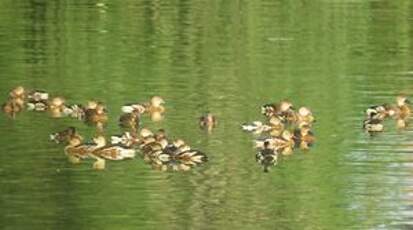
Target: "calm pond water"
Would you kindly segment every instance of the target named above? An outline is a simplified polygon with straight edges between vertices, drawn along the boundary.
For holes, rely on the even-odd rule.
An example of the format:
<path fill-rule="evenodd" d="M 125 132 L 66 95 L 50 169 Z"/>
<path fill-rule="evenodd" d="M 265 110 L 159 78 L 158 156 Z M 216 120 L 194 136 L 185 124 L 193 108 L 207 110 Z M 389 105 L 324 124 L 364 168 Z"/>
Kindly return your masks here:
<path fill-rule="evenodd" d="M 152 128 L 165 128 L 171 136 L 183 138 L 193 146 L 207 152 L 210 162 L 189 172 L 157 172 L 140 159 L 123 162 L 109 162 L 104 172 L 93 171 L 88 163 L 73 165 L 66 161 L 62 147 L 49 142 L 48 134 L 71 125 L 76 126 L 85 136 L 92 137 L 93 129 L 71 119 L 53 119 L 42 114 L 24 112 L 13 121 L 2 114 L 0 118 L 0 141 L 2 148 L 0 156 L 0 225 L 4 229 L 411 229 L 413 224 L 413 127 L 398 132 L 392 122 L 386 123 L 386 132 L 372 138 L 361 131 L 363 111 L 368 105 L 394 101 L 395 96 L 401 93 L 413 95 L 413 2 L 388 0 L 242 1 L 133 1 L 80 1 L 2 0 L 0 5 L 0 93 L 4 101 L 10 89 L 17 85 L 46 90 L 53 94 L 62 95 L 70 102 L 83 103 L 89 99 L 98 99 L 107 103 L 111 115 L 107 133 L 120 133 L 116 122 L 122 103 L 144 100 L 157 93 L 166 99 L 166 119 L 159 123 L 143 120 L 144 124 Z M 247 121 L 260 119 L 259 106 L 264 103 L 289 98 L 296 106 L 305 105 L 313 109 L 317 120 L 315 128 L 318 143 L 307 153 L 298 151 L 265 174 L 256 163 L 251 135 L 242 132 L 239 125 Z M 210 135 L 198 128 L 197 117 L 207 110 L 217 114 L 220 124 Z"/>

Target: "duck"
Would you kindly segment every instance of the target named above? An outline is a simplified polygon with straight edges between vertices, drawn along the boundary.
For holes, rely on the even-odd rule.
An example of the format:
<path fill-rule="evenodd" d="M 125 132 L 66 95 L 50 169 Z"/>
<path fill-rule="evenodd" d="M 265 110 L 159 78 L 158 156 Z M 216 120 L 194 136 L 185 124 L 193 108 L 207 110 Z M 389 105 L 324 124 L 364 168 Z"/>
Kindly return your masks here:
<path fill-rule="evenodd" d="M 196 166 L 204 163 L 208 161 L 208 158 L 205 153 L 202 152 L 198 150 L 194 150 L 190 149 L 189 150 L 183 151 L 176 155 L 175 159 L 177 159 L 181 162 L 186 165 L 192 166 Z"/>
<path fill-rule="evenodd" d="M 70 162 L 75 164 L 80 163 L 81 160 L 90 157 L 92 152 L 97 148 L 102 147 L 100 146 L 99 146 L 95 143 L 82 143 L 82 141 L 78 138 L 70 138 L 69 141 L 68 145 L 64 148 L 64 151 Z"/>
<path fill-rule="evenodd" d="M 295 144 L 296 146 L 301 148 L 303 150 L 308 150 L 312 145 L 315 141 L 315 139 L 314 135 L 309 126 L 303 126 L 300 128 L 296 128 L 294 131 L 293 140 L 294 138 Z"/>
<path fill-rule="evenodd" d="M 58 144 L 61 143 L 69 143 L 70 140 L 77 139 L 79 143 L 83 141 L 83 137 L 80 135 L 78 133 L 75 127 L 71 126 L 66 129 L 55 133 L 50 134 L 50 140 L 53 141 Z"/>
<path fill-rule="evenodd" d="M 123 128 L 128 128 L 134 131 L 135 131 L 139 128 L 140 118 L 140 114 L 142 113 L 135 111 L 134 111 L 130 113 L 124 113 L 120 116 L 119 121 L 119 126 Z"/>
<path fill-rule="evenodd" d="M 123 145 L 128 147 L 132 147 L 139 143 L 140 140 L 139 139 L 135 134 L 128 132 L 124 132 L 123 134 L 119 135 L 113 135 L 110 137 L 111 141 L 111 144 L 116 145 Z"/>
<path fill-rule="evenodd" d="M 103 127 L 106 123 L 108 120 L 106 109 L 103 103 L 94 101 L 89 101 L 86 108 L 85 113 L 85 122 L 88 124 L 95 125 L 99 128 L 103 128 Z"/>
<path fill-rule="evenodd" d="M 24 87 L 22 86 L 18 86 L 16 87 L 9 92 L 9 97 L 10 99 L 14 99 L 19 98 L 24 100 L 26 96 L 26 91 Z"/>
<path fill-rule="evenodd" d="M 131 159 L 135 157 L 135 149 L 129 148 L 125 146 L 116 144 L 114 146 L 113 144 L 107 145 L 106 140 L 103 136 L 99 136 L 94 138 L 93 139 L 94 143 L 96 143 L 98 147 L 94 149 L 94 150 L 90 153 L 96 157 L 102 158 L 108 160 L 113 160 L 115 161 L 127 159 Z"/>
<path fill-rule="evenodd" d="M 275 149 L 276 151 L 281 153 L 283 155 L 290 155 L 294 152 L 293 151 L 295 145 L 294 136 L 290 131 L 286 130 L 284 130 L 280 138 L 276 138 L 279 140 L 276 142 Z"/>
<path fill-rule="evenodd" d="M 391 105 L 387 104 L 381 104 L 383 105 L 378 105 L 370 106 L 370 107 L 366 109 L 365 113 L 366 115 L 366 119 L 372 120 L 370 119 L 375 119 L 383 121 L 384 120 L 388 117 L 390 117 L 394 116 L 395 111 L 393 107 Z"/>
<path fill-rule="evenodd" d="M 71 104 L 73 105 L 68 105 L 64 107 L 63 112 L 64 115 L 69 117 L 74 118 L 78 120 L 84 120 L 85 118 L 85 109 L 83 105 L 79 104 Z"/>
<path fill-rule="evenodd" d="M 269 125 L 271 128 L 269 132 L 270 135 L 274 137 L 276 137 L 280 136 L 285 129 L 285 126 L 282 120 L 283 119 L 278 116 L 271 116 L 269 120 Z"/>
<path fill-rule="evenodd" d="M 313 115 L 311 110 L 307 107 L 300 107 L 298 110 L 297 114 L 296 112 L 297 122 L 296 120 L 297 125 L 299 128 L 305 126 L 311 126 L 315 121 L 315 119 Z"/>
<path fill-rule="evenodd" d="M 142 128 L 139 133 L 139 137 L 138 135 L 139 141 L 139 148 L 141 149 L 146 145 L 150 143 L 155 142 L 156 140 L 154 136 L 154 133 L 150 130 L 146 128 Z"/>
<path fill-rule="evenodd" d="M 49 100 L 49 94 L 46 92 L 42 90 L 33 90 L 29 92 L 27 96 L 30 101 L 36 102 L 45 101 Z"/>
<path fill-rule="evenodd" d="M 40 90 L 32 90 L 27 94 L 28 102 L 26 103 L 28 111 L 34 111 L 43 112 L 47 110 L 48 106 L 49 95 L 47 92 Z"/>
<path fill-rule="evenodd" d="M 260 150 L 256 153 L 256 161 L 264 167 L 264 172 L 269 172 L 269 167 L 276 165 L 278 162 L 278 154 L 274 149 L 270 147 L 270 143 L 266 141 L 265 143 L 264 141 L 264 148 Z"/>
<path fill-rule="evenodd" d="M 151 161 L 153 158 L 158 156 L 167 151 L 164 150 L 168 147 L 168 141 L 165 139 L 162 140 L 156 141 L 156 140 L 146 144 L 141 148 L 142 153 L 146 156 L 148 156 Z"/>
<path fill-rule="evenodd" d="M 163 105 L 165 102 L 163 98 L 159 96 L 153 96 L 150 100 L 150 102 L 145 104 L 145 111 L 146 111 L 150 113 L 161 113 L 161 114 L 165 112 L 165 109 Z"/>
<path fill-rule="evenodd" d="M 384 131 L 384 127 L 382 123 L 381 124 L 382 120 L 378 119 L 366 119 L 363 123 L 363 129 L 371 134 L 373 133 L 382 132 Z"/>
<path fill-rule="evenodd" d="M 166 142 L 163 138 L 164 144 L 154 151 L 152 153 L 152 160 L 154 164 L 161 165 L 159 164 L 167 165 L 167 168 L 176 171 L 188 171 L 191 167 L 199 165 L 203 163 L 207 162 L 208 158 L 207 158 L 206 154 L 198 150 L 194 150 L 181 139 L 177 139 L 171 143 Z"/>
<path fill-rule="evenodd" d="M 397 118 L 406 119 L 410 117 L 411 111 L 410 106 L 407 104 L 410 104 L 410 102 L 407 98 L 406 96 L 398 96 L 396 99 L 396 114 Z"/>
<path fill-rule="evenodd" d="M 52 117 L 61 117 L 63 114 L 64 116 L 64 111 L 66 107 L 65 104 L 65 100 L 61 97 L 53 97 L 48 104 L 48 109 Z"/>
<path fill-rule="evenodd" d="M 131 104 L 126 104 L 121 107 L 121 111 L 124 113 L 130 113 L 137 112 L 141 114 L 145 113 L 146 111 L 146 106 L 144 104 L 136 103 L 129 103 Z"/>
<path fill-rule="evenodd" d="M 278 103 L 266 104 L 265 103 L 262 107 L 261 105 L 261 113 L 267 117 L 270 117 L 274 115 L 279 115 L 282 117 L 287 117 L 291 115 L 293 111 L 294 108 L 292 103 L 286 100 L 284 100 Z"/>
<path fill-rule="evenodd" d="M 201 128 L 205 128 L 209 131 L 211 131 L 218 123 L 217 119 L 216 118 L 212 113 L 208 112 L 206 114 L 202 115 L 199 119 L 199 125 Z"/>
<path fill-rule="evenodd" d="M 30 111 L 43 112 L 47 111 L 48 107 L 48 101 L 46 100 L 38 100 L 40 101 L 29 99 L 30 100 L 26 103 L 27 109 L 28 110 Z"/>

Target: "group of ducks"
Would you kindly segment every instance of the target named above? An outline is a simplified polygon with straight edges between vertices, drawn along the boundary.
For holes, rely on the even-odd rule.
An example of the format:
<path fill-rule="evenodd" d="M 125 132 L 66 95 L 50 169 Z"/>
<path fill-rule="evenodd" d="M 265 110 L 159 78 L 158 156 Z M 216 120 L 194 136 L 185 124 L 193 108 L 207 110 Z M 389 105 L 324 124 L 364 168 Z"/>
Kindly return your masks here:
<path fill-rule="evenodd" d="M 104 136 L 103 132 L 108 119 L 106 106 L 102 102 L 96 101 L 88 101 L 86 105 L 76 104 L 67 104 L 64 98 L 60 97 L 50 98 L 48 92 L 37 90 L 26 91 L 24 87 L 18 86 L 9 92 L 8 100 L 2 106 L 2 111 L 14 118 L 16 114 L 26 109 L 31 111 L 48 112 L 53 118 L 64 117 L 71 117 L 82 121 L 97 128 L 97 135 L 89 142 L 84 142 L 83 138 L 73 126 L 64 130 L 50 135 L 50 139 L 58 143 L 66 144 L 64 151 L 71 163 L 79 163 L 84 159 L 89 158 L 96 159 L 92 167 L 99 170 L 105 168 L 106 160 L 117 161 L 134 158 L 138 149 L 142 155 L 143 159 L 155 169 L 163 171 L 171 170 L 180 171 L 186 171 L 207 161 L 207 157 L 203 152 L 193 149 L 182 140 L 178 139 L 173 140 L 167 137 L 165 130 L 161 129 L 155 132 L 145 128 L 141 128 L 141 117 L 147 113 L 154 122 L 162 119 L 165 109 L 163 105 L 165 101 L 159 96 L 152 97 L 149 102 L 124 104 L 121 109 L 122 113 L 119 119 L 119 126 L 125 130 L 121 135 L 112 135 L 109 143 Z M 263 166 L 265 173 L 272 166 L 277 164 L 279 155 L 290 155 L 296 147 L 307 151 L 316 140 L 311 129 L 315 120 L 310 109 L 306 107 L 301 107 L 296 111 L 291 102 L 284 100 L 278 103 L 264 104 L 261 108 L 261 112 L 266 118 L 266 122 L 254 121 L 249 124 L 243 124 L 241 129 L 258 135 L 254 142 L 257 149 L 256 158 L 257 162 Z M 395 119 L 398 129 L 407 127 L 411 112 L 409 100 L 404 96 L 398 96 L 394 105 L 386 104 L 371 106 L 366 111 L 366 117 L 363 123 L 363 128 L 371 134 L 384 131 L 383 121 L 389 118 Z M 199 126 L 210 131 L 218 124 L 216 117 L 209 113 L 199 118 Z"/>
<path fill-rule="evenodd" d="M 117 161 L 134 158 L 138 149 L 141 152 L 144 160 L 152 165 L 153 168 L 164 171 L 169 170 L 179 170 L 186 171 L 207 161 L 207 156 L 202 152 L 198 150 L 194 150 L 181 139 L 172 140 L 167 137 L 165 131 L 161 129 L 154 133 L 145 127 L 140 129 L 141 123 L 141 117 L 145 114 L 149 114 L 153 121 L 158 121 L 162 119 L 165 109 L 163 105 L 165 102 L 161 97 L 157 96 L 152 97 L 149 102 L 141 103 L 132 103 L 123 105 L 121 109 L 122 113 L 119 119 L 119 124 L 125 131 L 120 135 L 112 135 L 109 143 L 104 136 L 104 128 L 108 120 L 108 116 L 106 107 L 102 102 L 94 101 L 89 101 L 86 105 L 76 104 L 66 104 L 62 97 L 56 97 L 50 98 L 47 92 L 36 90 L 26 91 L 23 86 L 18 86 L 10 91 L 8 99 L 2 106 L 3 112 L 13 117 L 24 109 L 41 112 L 48 112 L 53 118 L 62 117 L 73 117 L 97 128 L 97 133 L 91 142 L 85 142 L 83 137 L 78 133 L 75 127 L 70 127 L 59 132 L 50 135 L 50 139 L 58 143 L 62 143 L 66 145 L 64 151 L 70 162 L 74 163 L 78 163 L 87 158 L 95 159 L 93 166 L 94 169 L 101 170 L 105 168 L 106 160 Z M 210 113 L 200 118 L 200 126 L 208 128 L 216 126 L 216 119 Z"/>
<path fill-rule="evenodd" d="M 288 155 L 292 154 L 294 149 L 298 147 L 304 150 L 308 150 L 315 140 L 314 134 L 311 130 L 313 124 L 315 120 L 310 109 L 306 107 L 300 107 L 296 112 L 291 102 L 285 100 L 278 103 L 265 104 L 261 108 L 261 112 L 266 118 L 266 122 L 256 121 L 249 124 L 243 124 L 242 129 L 246 131 L 255 133 L 258 137 L 254 140 L 255 146 L 258 150 L 256 157 L 257 162 L 263 166 L 264 172 L 268 172 L 269 168 L 277 164 L 279 155 Z"/>
<path fill-rule="evenodd" d="M 406 96 L 397 96 L 396 99 L 396 104 L 392 105 L 393 104 L 385 104 L 372 106 L 366 109 L 365 113 L 366 117 L 363 123 L 363 127 L 368 133 L 373 134 L 379 132 L 383 132 L 384 128 L 383 122 L 388 118 L 393 118 L 396 122 L 396 127 L 399 129 L 405 129 L 408 125 L 408 121 L 411 115 L 411 109 L 409 105 L 410 103 Z"/>

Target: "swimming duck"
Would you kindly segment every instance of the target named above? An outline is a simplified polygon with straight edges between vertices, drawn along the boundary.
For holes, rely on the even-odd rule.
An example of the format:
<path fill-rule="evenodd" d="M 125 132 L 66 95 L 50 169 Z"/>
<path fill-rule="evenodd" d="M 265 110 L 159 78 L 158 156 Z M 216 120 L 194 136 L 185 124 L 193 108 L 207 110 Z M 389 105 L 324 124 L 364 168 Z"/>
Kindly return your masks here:
<path fill-rule="evenodd" d="M 314 117 L 310 109 L 306 107 L 300 107 L 297 113 L 297 122 L 296 122 L 298 127 L 309 126 L 311 126 L 315 121 Z"/>
<path fill-rule="evenodd" d="M 79 104 L 74 104 L 66 106 L 65 106 L 63 110 L 63 113 L 66 117 L 67 116 L 80 120 L 84 120 L 85 118 L 85 109 L 83 105 Z"/>
<path fill-rule="evenodd" d="M 276 115 L 280 115 L 280 116 L 285 118 L 291 115 L 294 109 L 292 103 L 288 101 L 284 100 L 276 104 L 277 103 L 271 104 L 266 104 L 261 107 L 261 113 L 266 116 L 269 117 Z"/>
<path fill-rule="evenodd" d="M 154 155 L 158 154 L 157 150 L 158 151 L 162 151 L 168 144 L 168 140 L 166 139 L 166 135 L 164 130 L 163 129 L 159 129 L 155 134 L 151 131 L 148 129 L 144 128 L 140 131 L 140 135 L 139 148 L 140 148 L 142 153 L 150 158 Z"/>
<path fill-rule="evenodd" d="M 106 113 L 106 109 L 102 102 L 89 101 L 86 108 L 85 113 L 85 119 L 86 123 L 93 125 L 95 125 L 99 128 L 103 128 L 104 124 L 106 124 L 108 117 Z"/>
<path fill-rule="evenodd" d="M 264 148 L 263 149 L 258 151 L 256 155 L 256 161 L 264 167 L 264 172 L 268 172 L 270 166 L 273 166 L 277 164 L 278 154 L 274 149 L 270 147 L 270 143 L 269 142 L 265 142 L 264 144 Z"/>
<path fill-rule="evenodd" d="M 205 128 L 209 131 L 211 131 L 215 126 L 216 128 L 217 122 L 218 124 L 216 117 L 212 114 L 208 112 L 209 113 L 207 113 L 199 118 L 199 124 L 201 128 Z"/>
<path fill-rule="evenodd" d="M 208 161 L 206 154 L 198 150 L 194 150 L 188 149 L 190 150 L 183 151 L 178 154 L 175 158 L 184 164 L 190 166 L 194 166 L 199 165 Z"/>
<path fill-rule="evenodd" d="M 384 127 L 381 120 L 377 119 L 368 119 L 363 122 L 363 129 L 370 133 L 382 132 L 384 129 Z"/>
<path fill-rule="evenodd" d="M 283 122 L 282 123 L 282 118 L 281 118 L 278 116 L 271 116 L 269 120 L 269 125 L 271 128 L 269 134 L 274 137 L 277 137 L 281 135 L 285 128 L 285 126 Z"/>
<path fill-rule="evenodd" d="M 410 117 L 411 111 L 410 106 L 407 104 L 410 104 L 410 102 L 407 98 L 406 96 L 398 96 L 396 99 L 396 114 L 397 118 L 405 119 Z"/>
<path fill-rule="evenodd" d="M 295 142 L 296 146 L 298 146 L 302 149 L 304 150 L 308 150 L 314 142 L 315 140 L 314 134 L 312 132 L 309 126 L 303 126 L 303 127 L 295 129 L 294 133 L 293 138 Z"/>
<path fill-rule="evenodd" d="M 394 116 L 395 111 L 394 110 L 389 104 L 381 104 L 383 105 L 378 105 L 372 106 L 367 109 L 365 113 L 366 115 L 366 119 L 373 120 L 371 119 L 381 120 L 381 121 L 385 120 L 385 118 L 389 117 Z"/>
<path fill-rule="evenodd" d="M 69 141 L 74 139 L 78 139 L 78 142 L 82 142 L 83 141 L 83 137 L 77 133 L 76 128 L 71 126 L 66 129 L 56 133 L 50 134 L 50 140 L 55 142 L 58 144 L 64 142 L 69 143 Z"/>
<path fill-rule="evenodd" d="M 163 105 L 166 102 L 159 96 L 153 96 L 150 100 L 150 102 L 145 105 L 147 107 L 144 109 L 150 113 L 156 113 L 156 112 L 160 113 L 164 113 L 165 111 L 165 109 Z"/>
<path fill-rule="evenodd" d="M 115 144 L 121 145 L 128 146 L 126 147 L 131 147 L 139 143 L 140 140 L 139 139 L 136 135 L 129 132 L 125 132 L 121 135 L 112 135 L 111 138 L 111 144 L 117 145 Z"/>
<path fill-rule="evenodd" d="M 154 164 L 159 164 L 167 165 L 167 168 L 171 169 L 175 171 L 185 171 L 190 169 L 190 167 L 196 166 L 205 162 L 208 160 L 207 156 L 199 150 L 194 150 L 189 147 L 182 139 L 178 139 L 171 143 L 169 143 L 163 138 L 164 143 L 162 146 L 154 150 L 154 152 L 152 148 L 152 160 Z"/>
<path fill-rule="evenodd" d="M 65 100 L 61 97 L 53 97 L 48 104 L 48 109 L 51 114 L 52 117 L 60 117 L 65 113 L 63 113 L 66 107 L 65 104 Z"/>
<path fill-rule="evenodd" d="M 26 104 L 27 106 L 27 110 L 32 111 L 43 112 L 47 110 L 48 106 L 48 101 L 46 100 L 42 100 L 38 101 L 30 99 L 29 100 Z"/>
<path fill-rule="evenodd" d="M 106 140 L 103 136 L 99 136 L 93 139 L 93 140 L 97 145 L 98 147 L 93 150 L 91 154 L 97 157 L 109 160 L 118 160 L 131 159 L 135 157 L 135 150 L 121 145 L 106 145 Z"/>
<path fill-rule="evenodd" d="M 49 95 L 47 92 L 39 90 L 34 90 L 30 92 L 29 92 L 27 97 L 28 99 L 27 105 L 27 109 L 30 111 L 37 111 L 41 112 L 46 111 L 48 107 L 48 103 Z"/>
<path fill-rule="evenodd" d="M 83 159 L 90 157 L 90 155 L 95 149 L 101 147 L 94 143 L 82 143 L 82 141 L 78 138 L 72 138 L 69 140 L 69 144 L 65 147 L 64 151 L 70 162 L 75 163 L 80 163 L 80 160 Z"/>
<path fill-rule="evenodd" d="M 40 90 L 32 90 L 32 91 L 28 93 L 28 98 L 29 100 L 34 102 L 47 101 L 49 98 L 49 94 L 47 92 Z"/>
<path fill-rule="evenodd" d="M 128 128 L 135 132 L 139 127 L 140 117 L 140 112 L 134 111 L 130 113 L 125 113 L 121 115 L 119 119 L 119 123 L 120 127 L 124 128 Z"/>
<path fill-rule="evenodd" d="M 24 87 L 20 86 L 17 86 L 17 87 L 11 90 L 9 94 L 9 98 L 12 99 L 19 98 L 24 100 L 26 95 L 25 96 L 26 91 L 25 91 Z"/>
<path fill-rule="evenodd" d="M 139 135 L 138 137 L 140 141 L 139 142 L 139 148 L 141 149 L 146 145 L 150 143 L 155 142 L 156 140 L 152 131 L 146 128 L 142 128 L 139 133 Z"/>
<path fill-rule="evenodd" d="M 275 146 L 275 150 L 280 153 L 284 155 L 289 155 L 293 153 L 293 151 L 295 144 L 294 140 L 294 136 L 290 131 L 286 130 L 284 130 L 281 136 L 281 138 L 278 138 L 277 144 Z"/>

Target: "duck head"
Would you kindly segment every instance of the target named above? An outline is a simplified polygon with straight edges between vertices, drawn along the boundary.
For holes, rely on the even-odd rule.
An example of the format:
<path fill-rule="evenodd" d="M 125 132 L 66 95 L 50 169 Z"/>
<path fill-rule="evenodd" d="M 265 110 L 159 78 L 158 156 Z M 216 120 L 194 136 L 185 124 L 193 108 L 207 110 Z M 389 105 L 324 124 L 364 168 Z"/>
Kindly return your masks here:
<path fill-rule="evenodd" d="M 398 107 L 403 106 L 407 104 L 410 104 L 410 102 L 407 98 L 406 96 L 398 96 L 396 99 L 396 103 Z"/>
<path fill-rule="evenodd" d="M 159 107 L 166 102 L 159 96 L 153 96 L 150 101 L 151 105 L 151 106 L 155 107 Z"/>
<path fill-rule="evenodd" d="M 81 144 L 82 142 L 83 141 L 79 138 L 70 138 L 68 142 L 69 142 L 69 146 L 77 146 Z"/>
<path fill-rule="evenodd" d="M 165 139 L 161 139 L 163 140 L 159 140 L 158 142 L 162 148 L 163 149 L 167 148 L 165 147 L 168 146 L 168 141 Z"/>
<path fill-rule="evenodd" d="M 306 107 L 300 107 L 298 111 L 298 114 L 303 117 L 307 117 L 312 115 L 312 113 L 310 109 Z"/>
<path fill-rule="evenodd" d="M 24 97 L 25 93 L 25 91 L 24 87 L 20 86 L 15 87 L 17 88 L 12 89 L 10 93 L 9 94 L 9 95 L 11 98 Z"/>
<path fill-rule="evenodd" d="M 101 103 L 99 103 L 97 104 L 95 110 L 96 108 L 96 114 L 97 114 L 101 115 L 106 113 L 107 112 L 106 107 Z"/>
<path fill-rule="evenodd" d="M 185 142 L 181 139 L 176 139 L 173 143 L 174 146 L 178 148 L 184 146 L 185 144 Z"/>
<path fill-rule="evenodd" d="M 292 103 L 288 101 L 284 100 L 285 101 L 281 101 L 280 104 L 280 112 L 286 112 L 290 111 L 294 109 Z"/>
<path fill-rule="evenodd" d="M 55 97 L 51 100 L 50 104 L 51 106 L 56 107 L 60 107 L 64 105 L 65 101 L 62 97 Z"/>
<path fill-rule="evenodd" d="M 155 139 L 159 141 L 160 140 L 166 139 L 166 133 L 164 129 L 160 129 L 156 132 L 155 137 Z"/>
<path fill-rule="evenodd" d="M 93 100 L 89 101 L 88 101 L 86 105 L 86 109 L 96 109 L 96 108 L 98 104 L 98 102 Z"/>
<path fill-rule="evenodd" d="M 302 126 L 300 130 L 301 136 L 305 136 L 310 135 L 312 134 L 311 129 L 309 126 Z"/>

